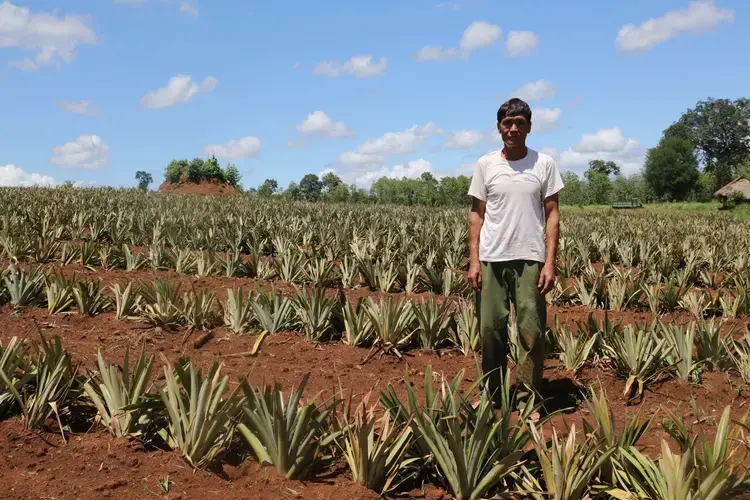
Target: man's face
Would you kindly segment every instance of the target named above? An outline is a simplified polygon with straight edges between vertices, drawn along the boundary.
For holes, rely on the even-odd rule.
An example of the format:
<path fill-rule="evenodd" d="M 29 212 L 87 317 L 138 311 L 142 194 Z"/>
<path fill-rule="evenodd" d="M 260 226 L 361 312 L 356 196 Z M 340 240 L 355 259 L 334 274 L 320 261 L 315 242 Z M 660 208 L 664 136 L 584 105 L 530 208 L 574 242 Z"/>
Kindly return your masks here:
<path fill-rule="evenodd" d="M 523 116 L 506 116 L 502 121 L 498 123 L 498 130 L 505 145 L 512 148 L 521 147 L 525 146 L 526 137 L 530 133 L 531 127 L 531 123 Z"/>

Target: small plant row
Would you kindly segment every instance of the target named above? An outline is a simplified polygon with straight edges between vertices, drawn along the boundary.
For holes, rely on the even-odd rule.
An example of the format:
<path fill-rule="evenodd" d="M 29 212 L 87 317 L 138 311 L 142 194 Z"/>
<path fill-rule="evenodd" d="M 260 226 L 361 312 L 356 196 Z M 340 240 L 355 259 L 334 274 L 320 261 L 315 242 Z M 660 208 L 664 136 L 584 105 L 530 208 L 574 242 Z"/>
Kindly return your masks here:
<path fill-rule="evenodd" d="M 610 266 L 609 270 L 598 272 L 590 262 L 575 278 L 560 280 L 550 295 L 551 302 L 557 305 L 569 305 L 573 304 L 596 308 L 616 310 L 635 309 L 649 310 L 654 315 L 679 311 L 687 311 L 697 317 L 718 316 L 733 318 L 750 314 L 750 271 L 725 276 L 720 283 L 715 274 L 688 265 L 667 276 L 650 276 L 647 272 L 634 268 Z"/>
<path fill-rule="evenodd" d="M 323 287 L 335 287 L 339 281 L 347 288 L 366 287 L 372 291 L 416 293 L 429 290 L 447 296 L 468 294 L 470 290 L 464 277 L 465 259 L 449 255 L 441 256 L 434 251 L 428 253 L 422 264 L 416 262 L 418 254 L 414 252 L 399 264 L 395 254 L 374 256 L 354 245 L 353 256 L 344 256 L 339 259 L 293 245 L 279 238 L 275 240 L 275 253 L 271 256 L 264 240 L 244 254 L 239 251 L 222 253 L 206 251 L 194 251 L 184 247 L 172 247 L 157 243 L 139 251 L 127 245 L 116 246 L 87 241 L 77 245 L 53 239 L 46 239 L 33 245 L 29 244 L 22 245 L 12 237 L 0 234 L 0 248 L 4 248 L 5 257 L 13 263 L 26 262 L 40 264 L 59 263 L 65 265 L 77 264 L 91 270 L 95 269 L 136 271 L 146 269 L 161 271 L 171 270 L 181 274 L 205 277 L 251 278 L 268 281 L 276 279 L 297 284 L 310 284 Z"/>
<path fill-rule="evenodd" d="M 680 449 L 675 453 L 663 439 L 659 461 L 651 460 L 637 446 L 653 422 L 635 415 L 618 430 L 605 394 L 592 392 L 587 402 L 591 417 L 584 420 L 582 434 L 573 426 L 565 437 L 556 430 L 547 438 L 542 430 L 550 417 L 534 423 L 530 416 L 544 407 L 533 398 L 514 416 L 509 372 L 505 377 L 498 412 L 484 392 L 477 396 L 478 381 L 464 390 L 463 372 L 438 384 L 430 368 L 425 370 L 423 396 L 419 395 L 406 374 L 407 399 L 401 399 L 391 384 L 374 399 L 372 390 L 358 402 L 341 392 L 323 401 L 303 399 L 309 373 L 287 396 L 279 384 L 256 386 L 243 378 L 230 392 L 228 376 L 222 375 L 220 363 L 214 363 L 205 373 L 185 358 L 172 365 L 164 357 L 160 374 L 154 381 L 155 359 L 144 351 L 133 361 L 127 352 L 122 365 L 109 364 L 99 352 L 96 370 L 83 376 L 58 338 L 34 344 L 13 339 L 0 350 L 0 418 L 19 413 L 28 430 L 57 429 L 67 439 L 69 421 L 92 418 L 115 437 L 137 439 L 147 446 L 169 446 L 194 468 L 205 468 L 219 461 L 226 450 L 234 449 L 267 466 L 272 466 L 289 479 L 305 479 L 340 461 L 347 464 L 353 480 L 381 494 L 397 491 L 405 483 L 416 480 L 429 481 L 447 488 L 458 500 L 484 498 L 489 495 L 514 493 L 537 499 L 576 499 L 593 498 L 684 500 L 696 498 L 723 499 L 748 486 L 742 463 L 749 451 L 746 422 L 734 422 L 727 407 L 711 439 L 701 427 L 693 434 L 681 416 L 669 411 L 661 423 Z"/>
<path fill-rule="evenodd" d="M 15 311 L 32 306 L 46 306 L 50 314 L 68 314 L 71 310 L 91 317 L 114 309 L 118 319 L 141 321 L 168 331 L 184 325 L 195 329 L 208 330 L 223 325 L 235 334 L 288 331 L 301 331 L 312 343 L 339 340 L 354 346 L 376 346 L 386 351 L 398 353 L 417 344 L 424 349 L 431 350 L 455 344 L 467 355 L 479 350 L 480 339 L 474 304 L 467 300 L 438 300 L 433 294 L 422 300 L 396 299 L 392 295 L 350 301 L 342 290 L 331 295 L 322 287 L 299 287 L 291 295 L 278 292 L 266 293 L 254 290 L 228 289 L 226 301 L 221 302 L 212 290 L 191 288 L 185 291 L 179 283 L 161 280 L 118 283 L 105 290 L 98 279 L 80 279 L 75 276 L 67 277 L 58 271 L 43 273 L 41 268 L 27 270 L 12 266 L 3 276 L 4 286 L 0 287 L 0 305 L 8 301 Z"/>
<path fill-rule="evenodd" d="M 622 320 L 616 323 L 612 322 L 606 313 L 603 321 L 597 322 L 591 314 L 587 322 L 577 322 L 577 335 L 573 334 L 570 328 L 556 324 L 549 339 L 553 351 L 558 353 L 563 366 L 569 370 L 577 371 L 589 364 L 612 369 L 626 381 L 624 395 L 632 398 L 641 397 L 646 386 L 658 379 L 674 377 L 693 383 L 700 383 L 704 371 L 720 370 L 734 373 L 746 383 L 750 383 L 750 331 L 736 339 L 734 326 L 722 334 L 723 321 L 699 319 L 682 324 L 675 322 L 668 323 L 657 318 L 649 325 L 630 324 L 623 326 Z"/>

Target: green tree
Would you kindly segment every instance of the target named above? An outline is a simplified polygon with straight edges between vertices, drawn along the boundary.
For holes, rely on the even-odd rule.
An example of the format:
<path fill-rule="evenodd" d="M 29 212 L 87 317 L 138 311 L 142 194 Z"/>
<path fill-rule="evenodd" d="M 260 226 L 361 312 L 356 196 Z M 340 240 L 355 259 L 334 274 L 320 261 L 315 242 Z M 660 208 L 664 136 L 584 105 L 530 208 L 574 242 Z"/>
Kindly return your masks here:
<path fill-rule="evenodd" d="M 697 150 L 699 158 L 707 171 L 712 171 L 717 165 L 736 166 L 744 162 L 750 155 L 750 99 L 742 98 L 735 100 L 710 98 L 704 101 L 699 101 L 694 108 L 685 112 L 678 121 L 667 129 L 664 133 L 665 138 L 671 138 L 678 137 L 689 140 Z"/>
<path fill-rule="evenodd" d="M 201 158 L 194 158 L 189 164 L 187 170 L 187 178 L 189 182 L 196 183 L 200 183 L 203 173 L 203 168 L 204 160 Z"/>
<path fill-rule="evenodd" d="M 147 191 L 149 186 L 153 182 L 153 178 L 151 174 L 145 171 L 136 171 L 135 177 L 138 182 L 138 189 L 143 191 Z"/>
<path fill-rule="evenodd" d="M 582 205 L 586 203 L 585 187 L 578 175 L 574 172 L 570 171 L 565 171 L 562 176 L 565 187 L 560 193 L 559 199 L 561 205 Z"/>
<path fill-rule="evenodd" d="M 349 200 L 350 196 L 349 190 L 345 184 L 341 183 L 334 188 L 329 192 L 329 197 L 331 201 L 341 203 L 345 202 Z"/>
<path fill-rule="evenodd" d="M 241 179 L 241 175 L 239 171 L 235 165 L 231 164 L 225 168 L 223 175 L 225 182 L 239 189 Z"/>
<path fill-rule="evenodd" d="M 611 203 L 612 185 L 608 175 L 600 172 L 587 172 L 586 176 L 588 180 L 587 189 L 588 201 L 593 204 L 607 204 Z"/>
<path fill-rule="evenodd" d="M 263 183 L 257 190 L 257 196 L 263 198 L 269 198 L 278 192 L 278 182 L 274 179 L 266 179 Z"/>
<path fill-rule="evenodd" d="M 304 199 L 303 193 L 299 185 L 294 182 L 290 182 L 287 188 L 284 192 L 284 196 L 289 198 L 293 200 L 300 200 Z"/>
<path fill-rule="evenodd" d="M 327 193 L 331 193 L 339 186 L 343 184 L 342 180 L 333 172 L 329 172 L 323 176 L 321 180 L 323 187 Z"/>
<path fill-rule="evenodd" d="M 173 184 L 177 184 L 182 183 L 188 169 L 188 162 L 185 160 L 174 160 L 170 162 L 165 171 L 165 180 Z"/>
<path fill-rule="evenodd" d="M 585 173 L 587 180 L 591 181 L 591 176 L 595 174 L 603 174 L 608 176 L 613 175 L 620 175 L 620 167 L 614 162 L 597 159 L 589 162 L 589 167 Z"/>
<path fill-rule="evenodd" d="M 688 140 L 675 137 L 662 139 L 657 146 L 647 152 L 645 164 L 644 175 L 646 181 L 657 197 L 672 201 L 685 201 L 695 189 L 700 175 L 698 168 L 698 162 L 694 152 L 693 144 Z"/>
<path fill-rule="evenodd" d="M 300 191 L 303 198 L 308 201 L 317 201 L 321 196 L 323 185 L 318 176 L 314 174 L 307 174 L 300 180 L 299 187 Z"/>
<path fill-rule="evenodd" d="M 215 157 L 212 157 L 202 163 L 201 168 L 201 180 L 215 180 L 221 182 L 225 182 L 224 176 L 224 172 L 221 167 L 218 161 Z"/>

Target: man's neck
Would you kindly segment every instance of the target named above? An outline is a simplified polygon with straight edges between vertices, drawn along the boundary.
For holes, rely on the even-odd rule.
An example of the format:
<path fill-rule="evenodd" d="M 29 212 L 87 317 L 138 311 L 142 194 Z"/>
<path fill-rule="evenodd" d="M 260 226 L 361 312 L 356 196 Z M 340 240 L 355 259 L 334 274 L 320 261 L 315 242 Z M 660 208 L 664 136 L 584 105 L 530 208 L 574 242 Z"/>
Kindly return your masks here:
<path fill-rule="evenodd" d="M 502 153 L 506 160 L 511 161 L 517 161 L 525 158 L 528 153 L 528 148 L 525 146 L 518 148 L 509 148 L 505 146 L 502 151 Z"/>

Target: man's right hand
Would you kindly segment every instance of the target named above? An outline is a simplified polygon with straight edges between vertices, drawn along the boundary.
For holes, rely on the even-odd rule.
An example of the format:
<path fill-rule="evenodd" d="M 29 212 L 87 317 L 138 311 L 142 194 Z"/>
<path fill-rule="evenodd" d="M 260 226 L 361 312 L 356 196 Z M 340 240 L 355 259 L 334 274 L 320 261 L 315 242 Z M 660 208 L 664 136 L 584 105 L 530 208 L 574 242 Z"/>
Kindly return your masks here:
<path fill-rule="evenodd" d="M 474 291 L 481 291 L 482 285 L 482 271 L 481 267 L 479 263 L 471 263 L 469 269 L 467 273 L 467 279 L 471 286 Z"/>

